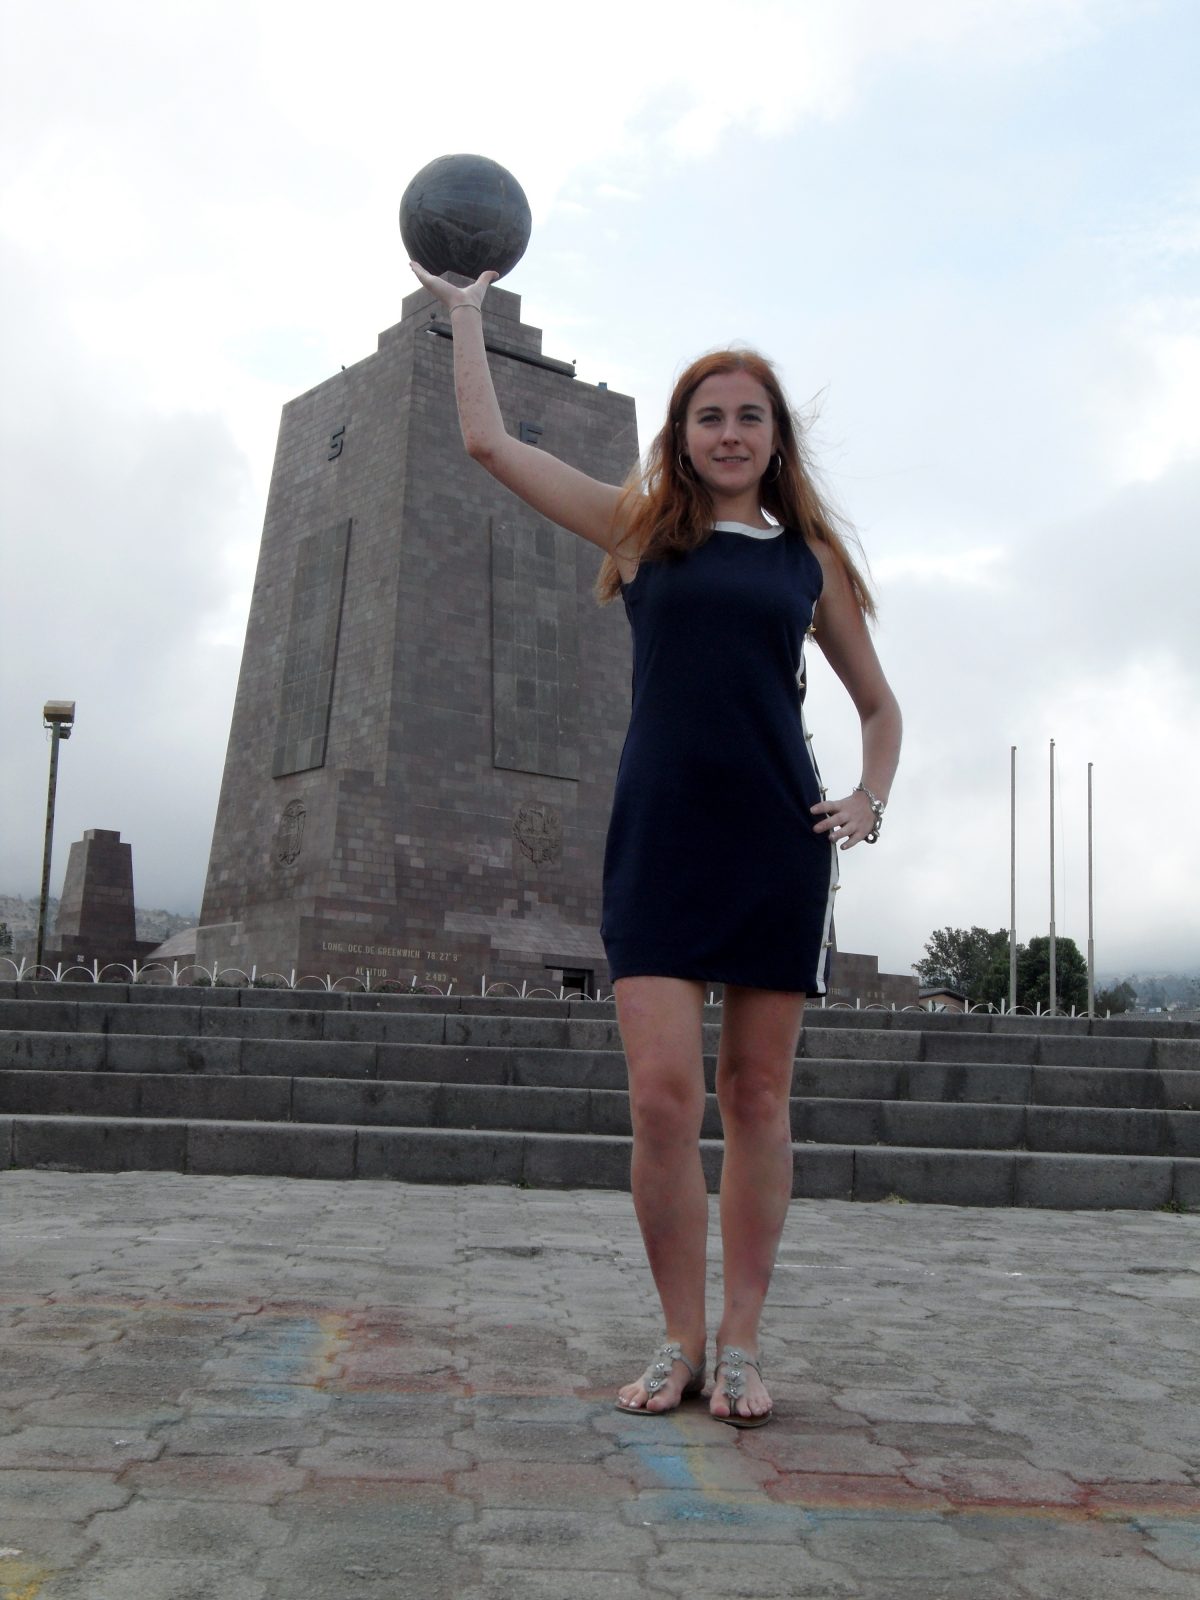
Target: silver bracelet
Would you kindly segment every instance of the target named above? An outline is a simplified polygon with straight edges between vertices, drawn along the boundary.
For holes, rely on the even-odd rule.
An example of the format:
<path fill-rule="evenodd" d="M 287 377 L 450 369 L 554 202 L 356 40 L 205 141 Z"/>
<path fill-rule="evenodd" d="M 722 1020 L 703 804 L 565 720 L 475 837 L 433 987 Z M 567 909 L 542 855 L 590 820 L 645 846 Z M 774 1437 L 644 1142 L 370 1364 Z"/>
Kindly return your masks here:
<path fill-rule="evenodd" d="M 864 842 L 872 844 L 878 841 L 883 819 L 885 803 L 877 798 L 871 790 L 863 783 L 859 782 L 855 787 L 855 792 L 862 792 L 867 798 L 874 817 L 874 821 L 871 829 L 864 837 Z"/>

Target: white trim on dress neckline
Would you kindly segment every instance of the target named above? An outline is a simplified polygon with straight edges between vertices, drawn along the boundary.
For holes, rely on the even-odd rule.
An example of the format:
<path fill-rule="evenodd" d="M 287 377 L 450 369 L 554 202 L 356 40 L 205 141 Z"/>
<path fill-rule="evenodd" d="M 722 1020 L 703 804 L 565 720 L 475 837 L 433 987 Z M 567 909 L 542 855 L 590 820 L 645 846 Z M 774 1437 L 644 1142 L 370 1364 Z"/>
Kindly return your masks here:
<path fill-rule="evenodd" d="M 736 521 L 718 521 L 713 524 L 716 531 L 727 531 L 742 534 L 749 537 L 761 540 L 772 539 L 782 534 L 783 528 L 777 524 L 767 528 L 758 528 Z"/>

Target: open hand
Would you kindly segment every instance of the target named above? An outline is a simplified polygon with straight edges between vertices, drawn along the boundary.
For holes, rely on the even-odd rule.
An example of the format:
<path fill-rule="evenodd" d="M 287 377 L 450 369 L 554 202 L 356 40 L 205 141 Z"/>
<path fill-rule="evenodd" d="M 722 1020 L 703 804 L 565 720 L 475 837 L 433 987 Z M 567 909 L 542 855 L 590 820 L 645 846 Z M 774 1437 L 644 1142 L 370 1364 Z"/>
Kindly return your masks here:
<path fill-rule="evenodd" d="M 454 285 L 444 278 L 432 274 L 416 262 L 410 261 L 410 266 L 422 285 L 440 301 L 449 313 L 457 304 L 470 304 L 481 310 L 483 300 L 488 288 L 501 275 L 493 270 L 484 271 L 474 283 L 464 288 Z"/>

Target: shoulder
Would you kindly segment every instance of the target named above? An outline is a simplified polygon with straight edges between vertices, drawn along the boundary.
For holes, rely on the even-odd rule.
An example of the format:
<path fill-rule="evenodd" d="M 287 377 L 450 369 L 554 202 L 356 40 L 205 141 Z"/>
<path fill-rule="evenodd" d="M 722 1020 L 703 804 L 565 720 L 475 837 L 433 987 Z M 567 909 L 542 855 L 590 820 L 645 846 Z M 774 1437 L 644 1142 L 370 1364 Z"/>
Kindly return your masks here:
<path fill-rule="evenodd" d="M 789 536 L 806 554 L 817 570 L 819 597 L 826 597 L 836 584 L 841 571 L 836 552 L 818 538 L 789 529 Z"/>
<path fill-rule="evenodd" d="M 853 597 L 853 591 L 845 564 L 836 550 L 824 540 L 811 535 L 804 535 L 804 544 L 820 566 L 823 582 L 823 592 L 826 597 L 841 593 Z"/>
<path fill-rule="evenodd" d="M 611 526 L 608 552 L 625 587 L 629 586 L 637 576 L 647 546 L 651 541 L 652 530 L 647 524 L 648 496 L 635 486 L 627 486 L 617 503 Z"/>
<path fill-rule="evenodd" d="M 824 576 L 828 579 L 831 573 L 836 570 L 838 564 L 836 554 L 826 542 L 809 534 L 800 535 L 807 548 L 817 561 L 821 568 Z"/>

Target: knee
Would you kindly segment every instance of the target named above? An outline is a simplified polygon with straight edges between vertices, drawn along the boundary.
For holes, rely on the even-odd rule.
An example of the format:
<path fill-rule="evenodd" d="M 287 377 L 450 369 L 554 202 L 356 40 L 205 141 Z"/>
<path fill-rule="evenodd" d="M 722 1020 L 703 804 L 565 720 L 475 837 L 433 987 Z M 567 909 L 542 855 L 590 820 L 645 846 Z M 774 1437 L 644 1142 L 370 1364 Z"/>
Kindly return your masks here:
<path fill-rule="evenodd" d="M 732 1124 L 748 1132 L 769 1132 L 788 1128 L 790 1115 L 790 1076 L 785 1076 L 770 1068 L 747 1063 L 719 1072 L 717 1083 L 717 1093 L 723 1124 L 727 1127 Z"/>
<path fill-rule="evenodd" d="M 700 1087 L 674 1077 L 649 1075 L 632 1079 L 630 1086 L 630 1111 L 634 1134 L 643 1141 L 655 1144 L 674 1145 L 698 1138 L 703 1112 L 703 1095 Z"/>

